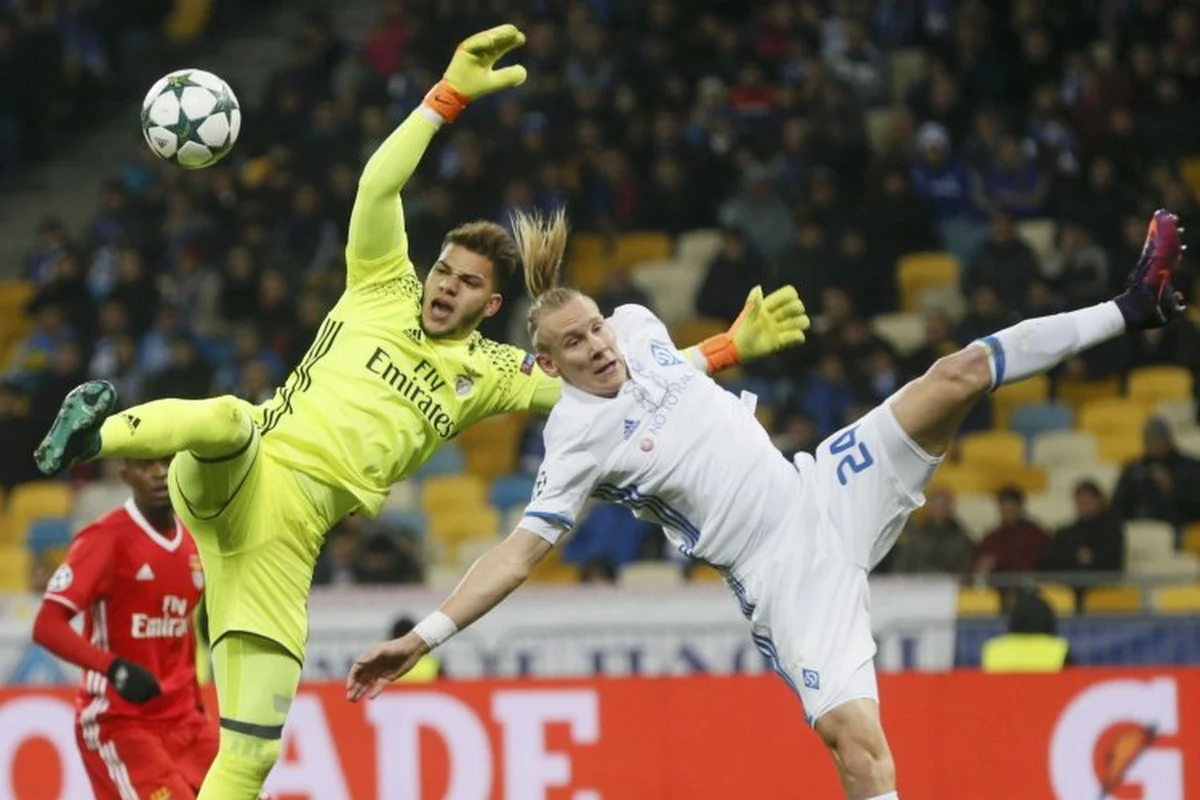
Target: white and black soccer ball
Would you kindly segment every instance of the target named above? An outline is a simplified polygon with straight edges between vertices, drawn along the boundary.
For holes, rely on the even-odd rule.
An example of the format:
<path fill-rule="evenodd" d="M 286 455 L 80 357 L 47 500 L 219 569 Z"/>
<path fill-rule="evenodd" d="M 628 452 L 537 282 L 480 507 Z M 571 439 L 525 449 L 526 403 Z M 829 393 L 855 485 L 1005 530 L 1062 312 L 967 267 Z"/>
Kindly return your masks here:
<path fill-rule="evenodd" d="M 187 169 L 199 169 L 213 165 L 231 150 L 239 135 L 241 124 L 241 113 L 238 101 L 232 89 L 219 77 L 209 72 L 197 69 L 181 69 L 160 78 L 151 88 L 144 99 L 141 115 L 142 131 L 148 146 L 159 157 Z"/>

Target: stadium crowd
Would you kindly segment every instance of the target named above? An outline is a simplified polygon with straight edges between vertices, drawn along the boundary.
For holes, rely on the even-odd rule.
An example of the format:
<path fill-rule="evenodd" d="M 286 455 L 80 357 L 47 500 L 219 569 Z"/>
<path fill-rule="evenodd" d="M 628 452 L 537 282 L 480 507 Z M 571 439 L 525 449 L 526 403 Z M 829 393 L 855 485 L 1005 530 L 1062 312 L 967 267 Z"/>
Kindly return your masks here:
<path fill-rule="evenodd" d="M 99 186 L 96 214 L 86 229 L 71 230 L 47 216 L 20 270 L 35 286 L 29 332 L 10 355 L 0 402 L 0 436 L 13 453 L 30 453 L 67 390 L 87 376 L 112 379 L 125 402 L 226 393 L 264 401 L 303 354 L 343 283 L 342 246 L 360 167 L 385 135 L 418 103 L 456 42 L 494 17 L 517 21 L 529 35 L 519 59 L 530 69 L 526 86 L 473 108 L 438 138 L 404 197 L 410 249 L 418 269 L 433 264 L 445 231 L 472 217 L 506 221 L 513 208 L 567 208 L 575 230 L 611 236 L 648 229 L 677 237 L 693 229 L 720 229 L 720 241 L 697 282 L 695 316 L 731 321 L 751 286 L 795 283 L 818 322 L 815 335 L 801 348 L 739 378 L 759 394 L 784 453 L 808 450 L 951 350 L 1019 319 L 1098 302 L 1117 292 L 1140 250 L 1149 212 L 1168 205 L 1189 229 L 1200 230 L 1197 199 L 1180 166 L 1190 154 L 1200 106 L 1200 2 L 1163 0 L 981 1 L 785 0 L 754 4 L 709 0 L 491 2 L 391 0 L 363 43 L 344 42 L 323 13 L 306 14 L 229 159 L 214 168 L 189 174 L 144 155 Z M 1072 486 L 1078 519 L 1053 537 L 1026 514 L 1019 486 L 999 494 L 1000 526 L 979 543 L 965 533 L 949 489 L 938 489 L 884 569 L 984 574 L 1001 570 L 1120 570 L 1124 520 L 1158 518 L 1180 533 L 1200 518 L 1200 463 L 1177 450 L 1166 422 L 1154 418 L 1145 429 L 1147 451 L 1126 465 L 1114 496 L 1094 481 Z M 331 536 L 318 582 L 420 581 L 424 561 L 419 544 L 383 522 L 350 521 Z M 1052 381 L 1117 379 L 1145 366 L 1200 367 L 1200 331 L 1189 321 L 1118 340 L 1064 364 Z M 903 307 L 896 265 L 905 255 L 947 251 L 960 261 L 958 300 L 925 308 L 925 340 L 907 353 L 879 334 L 870 321 Z M 652 529 L 602 507 L 566 548 L 588 579 L 610 579 L 617 564 L 662 553 Z M 0 60 L 33 45 L 25 19 L 57 3 L 16 4 L 19 30 L 0 18 Z M 601 294 L 604 305 L 657 302 L 654 293 L 615 271 Z M 495 338 L 522 342 L 522 321 L 512 301 L 483 330 Z M 6 488 L 38 478 L 28 458 L 0 464 Z M 1028 220 L 1054 221 L 1049 247 L 1037 247 L 1020 233 Z M 537 421 L 520 438 L 522 470 L 538 463 Z M 988 431 L 996 421 L 985 403 L 963 431 Z M 0 113 L 0 160 L 12 129 Z M 45 120 L 18 119 L 23 134 Z M 504 291 L 519 298 L 519 278 Z"/>

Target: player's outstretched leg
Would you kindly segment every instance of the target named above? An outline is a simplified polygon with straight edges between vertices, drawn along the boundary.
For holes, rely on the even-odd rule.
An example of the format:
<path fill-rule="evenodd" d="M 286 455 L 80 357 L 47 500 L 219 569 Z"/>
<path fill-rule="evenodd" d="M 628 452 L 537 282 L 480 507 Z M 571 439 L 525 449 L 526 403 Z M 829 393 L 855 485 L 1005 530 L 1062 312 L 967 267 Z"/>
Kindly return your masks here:
<path fill-rule="evenodd" d="M 934 364 L 927 373 L 904 387 L 889 404 L 904 431 L 929 455 L 941 456 L 970 410 L 988 391 L 1047 371 L 1076 354 L 1125 332 L 1165 326 L 1182 312 L 1182 305 L 1170 278 L 1183 250 L 1177 218 L 1163 209 L 1153 215 L 1142 254 L 1124 292 L 1114 300 L 1075 311 L 1026 320 L 976 342 Z"/>
<path fill-rule="evenodd" d="M 284 647 L 268 639 L 247 633 L 231 632 L 222 637 L 213 648 L 214 675 L 220 711 L 220 742 L 217 756 L 208 772 L 196 800 L 257 800 L 270 772 L 281 753 L 283 725 L 300 680 L 301 664 Z"/>
<path fill-rule="evenodd" d="M 133 407 L 114 415 L 117 399 L 114 387 L 105 381 L 89 381 L 72 390 L 66 397 L 52 426 L 34 454 L 36 464 L 44 474 L 53 475 L 78 462 L 93 458 L 120 457 L 154 460 L 188 450 L 203 459 L 218 459 L 242 449 L 252 436 L 252 422 L 241 401 L 231 396 L 199 400 L 162 399 Z"/>

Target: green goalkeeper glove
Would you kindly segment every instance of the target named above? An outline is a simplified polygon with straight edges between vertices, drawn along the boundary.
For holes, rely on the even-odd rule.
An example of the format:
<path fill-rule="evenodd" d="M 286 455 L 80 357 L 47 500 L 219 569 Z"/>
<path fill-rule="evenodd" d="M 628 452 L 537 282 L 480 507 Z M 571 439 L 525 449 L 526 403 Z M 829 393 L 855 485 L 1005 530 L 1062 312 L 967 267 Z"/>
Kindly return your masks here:
<path fill-rule="evenodd" d="M 523 66 L 513 65 L 499 69 L 492 69 L 499 59 L 525 42 L 525 35 L 514 25 L 504 24 L 473 35 L 459 45 L 441 81 L 433 87 L 425 97 L 423 105 L 449 122 L 453 121 L 469 102 L 504 89 L 519 86 L 526 80 L 527 72 Z"/>
<path fill-rule="evenodd" d="M 706 360 L 711 374 L 739 363 L 746 363 L 803 343 L 811 323 L 796 289 L 789 284 L 764 297 L 761 286 L 754 287 L 748 296 L 742 312 L 725 334 L 711 337 L 700 344 L 699 348 Z"/>

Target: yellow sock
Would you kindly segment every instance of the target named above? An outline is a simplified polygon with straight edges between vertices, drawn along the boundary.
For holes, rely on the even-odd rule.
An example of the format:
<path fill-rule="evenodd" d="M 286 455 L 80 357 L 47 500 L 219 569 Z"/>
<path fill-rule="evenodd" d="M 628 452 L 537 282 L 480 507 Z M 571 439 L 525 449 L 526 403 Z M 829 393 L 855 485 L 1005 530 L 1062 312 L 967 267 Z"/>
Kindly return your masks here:
<path fill-rule="evenodd" d="M 301 665 L 282 645 L 250 633 L 231 632 L 221 637 L 213 648 L 213 672 L 219 700 L 221 725 L 219 751 L 205 778 L 196 800 L 256 800 L 282 749 L 281 730 L 300 679 Z"/>
<path fill-rule="evenodd" d="M 164 458 L 182 451 L 189 451 L 202 458 L 220 458 L 236 451 L 246 443 L 251 435 L 252 422 L 246 410 L 246 404 L 231 395 L 203 400 L 162 399 L 129 408 L 106 419 L 100 430 L 101 443 L 98 458 L 121 457 L 140 459 Z"/>

